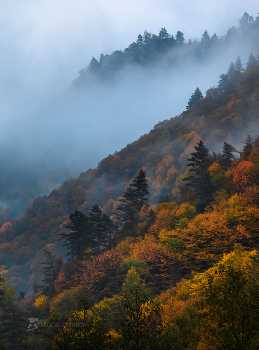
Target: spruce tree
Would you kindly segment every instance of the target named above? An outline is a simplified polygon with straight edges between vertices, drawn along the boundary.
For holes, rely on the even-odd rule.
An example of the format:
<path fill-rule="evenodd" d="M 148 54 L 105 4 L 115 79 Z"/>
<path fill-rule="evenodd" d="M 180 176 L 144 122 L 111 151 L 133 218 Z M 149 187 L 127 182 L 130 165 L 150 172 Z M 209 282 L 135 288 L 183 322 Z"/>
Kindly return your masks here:
<path fill-rule="evenodd" d="M 91 207 L 89 217 L 89 219 L 91 227 L 91 232 L 97 243 L 97 252 L 99 256 L 100 250 L 100 248 L 105 238 L 104 235 L 105 235 L 105 231 L 106 225 L 105 227 L 105 222 L 101 208 L 96 204 L 95 205 Z"/>
<path fill-rule="evenodd" d="M 81 260 L 85 251 L 89 247 L 95 247 L 95 241 L 92 234 L 90 230 L 89 221 L 86 215 L 76 209 L 74 213 L 70 213 L 70 223 L 65 227 L 71 230 L 69 233 L 63 232 L 60 235 L 60 240 L 64 240 L 63 246 L 66 246 L 68 251 L 67 255 L 71 256 L 72 260 L 74 258 Z"/>
<path fill-rule="evenodd" d="M 210 46 L 211 40 L 209 35 L 207 31 L 208 30 L 205 30 L 201 39 L 201 43 L 204 47 L 208 48 Z"/>
<path fill-rule="evenodd" d="M 225 142 L 224 143 L 223 149 L 222 156 L 220 163 L 223 167 L 228 168 L 230 167 L 231 163 L 235 157 L 233 154 L 233 152 L 238 152 L 234 147 L 229 144 Z"/>
<path fill-rule="evenodd" d="M 55 293 L 55 281 L 61 268 L 63 264 L 63 259 L 62 257 L 56 258 L 55 257 L 50 251 L 43 249 L 45 258 L 45 260 L 42 264 L 43 266 L 41 269 L 42 272 L 44 277 L 41 283 L 40 284 L 41 289 L 44 295 L 48 296 L 53 297 Z"/>
<path fill-rule="evenodd" d="M 238 57 L 235 64 L 235 70 L 239 72 L 240 73 L 242 73 L 244 70 L 242 66 L 241 60 L 239 56 Z"/>
<path fill-rule="evenodd" d="M 212 194 L 214 190 L 211 180 L 210 173 L 209 175 L 208 169 L 211 164 L 211 159 L 208 148 L 206 148 L 204 143 L 201 139 L 194 148 L 195 148 L 195 152 L 191 153 L 191 157 L 187 159 L 189 162 L 187 165 L 189 168 L 190 175 L 184 178 L 183 181 L 188 181 L 187 186 L 192 188 L 195 192 L 196 198 L 196 207 L 198 211 L 202 212 L 212 199 Z"/>
<path fill-rule="evenodd" d="M 136 189 L 131 188 L 133 187 L 128 187 L 126 191 L 124 191 L 123 196 L 123 197 L 119 199 L 120 204 L 116 209 L 116 214 L 118 221 L 120 227 L 123 231 L 128 232 L 133 236 L 135 235 L 135 231 L 138 221 L 137 215 L 141 207 L 139 198 L 138 197 Z"/>
<path fill-rule="evenodd" d="M 231 62 L 229 66 L 227 74 L 229 79 L 232 77 L 235 72 L 235 66 L 233 62 Z"/>
<path fill-rule="evenodd" d="M 93 56 L 86 70 L 88 74 L 89 73 L 92 74 L 96 74 L 100 68 L 100 65 L 98 61 L 97 61 Z"/>
<path fill-rule="evenodd" d="M 148 186 L 148 181 L 146 178 L 146 173 L 141 169 L 136 177 L 133 179 L 131 184 L 129 185 L 133 188 L 136 189 L 137 193 L 138 198 L 139 196 L 140 201 L 141 209 L 144 203 L 144 202 L 148 200 L 147 196 L 149 195 Z"/>
<path fill-rule="evenodd" d="M 201 90 L 197 87 L 189 100 L 188 105 L 186 107 L 187 111 L 188 110 L 195 106 L 198 101 L 203 98 L 203 96 Z"/>
<path fill-rule="evenodd" d="M 119 201 L 121 203 L 116 209 L 116 215 L 120 226 L 122 230 L 129 231 L 134 237 L 136 227 L 138 223 L 138 214 L 143 206 L 143 204 L 146 204 L 147 198 L 146 196 L 149 194 L 147 181 L 146 177 L 146 173 L 141 169 L 136 177 L 132 181 L 129 187 L 124 191 L 123 196 Z"/>
<path fill-rule="evenodd" d="M 220 74 L 220 79 L 218 83 L 218 88 L 221 92 L 225 92 L 228 89 L 229 85 L 229 79 L 228 74 L 222 74 L 221 76 Z"/>
<path fill-rule="evenodd" d="M 255 56 L 254 56 L 252 52 L 251 52 L 249 56 L 248 62 L 247 65 L 247 69 L 252 68 L 258 66 L 258 61 Z"/>

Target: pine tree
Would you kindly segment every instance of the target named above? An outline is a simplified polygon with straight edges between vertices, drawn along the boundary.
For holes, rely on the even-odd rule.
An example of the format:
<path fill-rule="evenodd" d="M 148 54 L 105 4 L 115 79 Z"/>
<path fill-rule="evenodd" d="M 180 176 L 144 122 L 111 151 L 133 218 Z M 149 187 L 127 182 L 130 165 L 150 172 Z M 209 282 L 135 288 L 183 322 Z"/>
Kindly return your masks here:
<path fill-rule="evenodd" d="M 161 29 L 158 36 L 159 39 L 165 39 L 169 37 L 169 35 L 166 29 L 165 28 L 161 28 Z"/>
<path fill-rule="evenodd" d="M 133 187 L 129 187 L 123 194 L 123 198 L 120 198 L 119 201 L 121 203 L 116 209 L 116 214 L 119 225 L 119 227 L 123 230 L 127 232 L 128 231 L 133 237 L 135 234 L 135 232 L 138 221 L 138 212 L 140 211 L 141 207 L 141 202 L 138 196 L 137 190 L 132 188 Z"/>
<path fill-rule="evenodd" d="M 98 256 L 100 253 L 100 248 L 103 243 L 104 243 L 105 239 L 105 228 L 106 230 L 105 222 L 101 208 L 96 204 L 95 205 L 91 207 L 89 217 L 89 219 L 91 227 L 91 232 L 97 243 L 97 248 Z"/>
<path fill-rule="evenodd" d="M 132 181 L 130 185 L 123 194 L 123 198 L 119 199 L 120 205 L 116 209 L 116 215 L 120 225 L 121 229 L 128 231 L 134 236 L 136 227 L 138 223 L 138 214 L 143 206 L 147 200 L 147 195 L 149 194 L 147 181 L 146 177 L 146 173 L 141 169 L 136 177 Z"/>
<path fill-rule="evenodd" d="M 209 35 L 207 31 L 208 30 L 205 30 L 201 39 L 201 41 L 202 45 L 203 45 L 207 48 L 210 46 L 211 40 Z"/>
<path fill-rule="evenodd" d="M 238 55 L 238 57 L 235 64 L 235 70 L 241 73 L 245 70 L 243 69 L 240 57 Z"/>
<path fill-rule="evenodd" d="M 100 68 L 100 65 L 98 61 L 93 57 L 92 58 L 86 70 L 87 72 L 88 73 L 93 74 L 97 73 Z"/>
<path fill-rule="evenodd" d="M 204 211 L 205 207 L 209 204 L 212 199 L 212 194 L 214 190 L 211 180 L 210 173 L 209 175 L 208 169 L 211 164 L 211 160 L 208 148 L 206 148 L 204 143 L 201 139 L 194 147 L 196 151 L 192 153 L 190 158 L 188 158 L 189 163 L 187 165 L 191 174 L 183 179 L 183 181 L 188 181 L 187 186 L 192 188 L 195 192 L 196 198 L 196 209 L 201 212 Z"/>
<path fill-rule="evenodd" d="M 231 62 L 229 66 L 227 74 L 229 79 L 232 77 L 235 72 L 235 66 L 233 62 Z"/>
<path fill-rule="evenodd" d="M 191 98 L 190 98 L 187 106 L 186 107 L 187 111 L 188 110 L 195 106 L 198 101 L 203 98 L 202 92 L 200 90 L 198 86 L 195 91 L 191 96 Z"/>
<path fill-rule="evenodd" d="M 71 256 L 72 259 L 76 257 L 79 260 L 83 258 L 84 253 L 87 248 L 95 246 L 95 241 L 90 230 L 89 221 L 86 215 L 76 209 L 74 213 L 70 213 L 70 223 L 65 227 L 71 230 L 69 233 L 62 232 L 60 235 L 61 236 L 59 240 L 64 240 L 63 246 L 66 246 L 68 251 L 67 255 Z"/>
<path fill-rule="evenodd" d="M 244 146 L 241 152 L 240 153 L 240 159 L 246 161 L 247 161 L 253 149 L 253 141 L 252 137 L 248 134 L 243 142 Z"/>
<path fill-rule="evenodd" d="M 112 248 L 112 240 L 114 236 L 116 233 L 116 228 L 113 222 L 110 218 L 109 216 L 104 213 L 103 214 L 103 218 L 105 226 L 105 234 L 108 239 L 108 244 L 110 251 Z"/>
<path fill-rule="evenodd" d="M 148 181 L 146 178 L 146 173 L 141 169 L 136 177 L 135 177 L 130 185 L 132 187 L 137 190 L 137 194 L 140 200 L 141 209 L 144 203 L 144 202 L 148 200 L 145 196 L 149 195 L 148 186 Z"/>
<path fill-rule="evenodd" d="M 218 83 L 218 88 L 221 92 L 225 92 L 229 86 L 229 79 L 228 74 L 222 74 L 220 77 L 220 79 Z"/>
<path fill-rule="evenodd" d="M 258 61 L 255 57 L 252 52 L 251 52 L 249 56 L 248 62 L 247 65 L 247 69 L 252 68 L 258 66 Z"/>
<path fill-rule="evenodd" d="M 220 162 L 220 166 L 221 165 L 224 167 L 229 168 L 231 164 L 231 163 L 235 157 L 233 154 L 233 152 L 238 152 L 234 147 L 229 144 L 225 142 L 224 143 L 222 155 L 222 158 Z"/>
<path fill-rule="evenodd" d="M 56 258 L 55 257 L 50 251 L 43 249 L 45 258 L 45 261 L 42 263 L 43 267 L 41 268 L 42 274 L 43 272 L 44 277 L 40 285 L 42 291 L 44 295 L 48 296 L 53 297 L 55 293 L 55 286 L 54 284 L 60 270 L 63 264 L 63 259 L 62 257 Z"/>

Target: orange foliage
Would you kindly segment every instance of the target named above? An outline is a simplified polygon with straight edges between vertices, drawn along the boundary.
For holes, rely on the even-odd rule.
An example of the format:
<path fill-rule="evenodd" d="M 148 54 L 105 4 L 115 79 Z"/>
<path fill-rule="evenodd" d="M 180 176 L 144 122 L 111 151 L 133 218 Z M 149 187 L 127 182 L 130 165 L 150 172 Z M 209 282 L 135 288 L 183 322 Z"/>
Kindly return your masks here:
<path fill-rule="evenodd" d="M 146 263 L 149 269 L 149 273 L 146 280 L 151 290 L 158 292 L 167 288 L 169 284 L 177 282 L 182 276 L 181 266 L 179 260 L 180 256 L 178 255 L 180 254 L 172 253 L 167 249 L 163 246 L 159 244 L 158 240 L 153 236 L 150 235 L 145 237 L 145 239 L 135 245 L 134 250 L 132 254 L 132 259 L 137 259 Z"/>
<path fill-rule="evenodd" d="M 244 192 L 246 189 L 251 183 L 251 178 L 253 167 L 254 166 L 252 162 L 248 161 L 241 161 L 235 170 L 233 180 L 233 184 L 237 191 L 240 192 Z"/>
<path fill-rule="evenodd" d="M 157 206 L 155 210 L 156 216 L 155 222 L 152 224 L 149 230 L 149 233 L 156 235 L 163 229 L 167 230 L 171 230 L 174 226 L 174 222 L 173 219 L 174 219 L 177 208 L 177 204 L 175 203 L 162 203 Z"/>
<path fill-rule="evenodd" d="M 9 222 L 7 222 L 3 224 L 0 230 L 1 232 L 5 232 L 11 229 L 12 228 L 12 224 Z"/>
<path fill-rule="evenodd" d="M 66 289 L 77 287 L 84 289 L 88 289 L 100 300 L 106 297 L 111 297 L 119 292 L 119 287 L 116 280 L 117 273 L 123 260 L 122 255 L 119 251 L 112 250 L 106 252 L 90 261 L 71 262 L 65 265 L 58 277 L 55 283 L 56 292 L 61 292 Z"/>

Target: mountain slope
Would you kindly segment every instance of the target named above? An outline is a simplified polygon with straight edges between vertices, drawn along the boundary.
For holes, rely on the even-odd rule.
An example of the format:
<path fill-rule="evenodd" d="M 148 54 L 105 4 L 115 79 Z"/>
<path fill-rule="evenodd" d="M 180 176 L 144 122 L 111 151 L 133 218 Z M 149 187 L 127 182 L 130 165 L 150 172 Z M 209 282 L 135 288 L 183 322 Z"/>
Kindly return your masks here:
<path fill-rule="evenodd" d="M 1 227 L 0 246 L 0 264 L 6 266 L 8 278 L 20 288 L 28 291 L 29 287 L 40 281 L 39 267 L 42 260 L 42 248 L 46 247 L 56 254 L 65 253 L 58 241 L 58 234 L 69 216 L 75 209 L 88 213 L 91 206 L 96 203 L 101 206 L 104 212 L 111 215 L 118 198 L 123 192 L 128 183 L 136 174 L 140 168 L 144 168 L 149 180 L 150 198 L 150 204 L 157 204 L 160 196 L 166 194 L 176 196 L 181 185 L 181 179 L 186 170 L 186 160 L 193 150 L 193 146 L 202 138 L 211 151 L 219 151 L 225 140 L 240 149 L 240 141 L 247 133 L 257 137 L 259 114 L 259 66 L 249 69 L 224 91 L 220 91 L 216 88 L 208 91 L 206 97 L 198 102 L 193 108 L 176 117 L 159 123 L 147 134 L 101 161 L 96 169 L 90 169 L 82 174 L 76 179 L 69 179 L 61 186 L 51 192 L 49 196 L 40 197 L 33 201 L 27 209 L 16 219 L 6 223 Z"/>

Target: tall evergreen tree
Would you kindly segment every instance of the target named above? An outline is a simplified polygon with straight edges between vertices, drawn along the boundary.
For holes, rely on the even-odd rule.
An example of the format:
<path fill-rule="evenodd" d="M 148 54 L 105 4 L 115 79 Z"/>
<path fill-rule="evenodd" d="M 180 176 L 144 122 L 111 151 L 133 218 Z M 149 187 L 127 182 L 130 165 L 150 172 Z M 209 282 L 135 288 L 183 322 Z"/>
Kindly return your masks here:
<path fill-rule="evenodd" d="M 205 30 L 202 36 L 201 41 L 202 45 L 206 47 L 207 48 L 210 46 L 211 42 L 210 36 L 209 35 L 207 31 L 208 30 Z"/>
<path fill-rule="evenodd" d="M 221 92 L 225 92 L 228 89 L 229 85 L 229 79 L 228 74 L 222 74 L 221 76 L 220 74 L 220 79 L 218 83 L 218 88 Z"/>
<path fill-rule="evenodd" d="M 234 147 L 229 144 L 225 142 L 224 143 L 223 149 L 222 156 L 220 163 L 223 167 L 229 168 L 231 164 L 231 163 L 235 157 L 233 154 L 234 152 L 238 152 Z"/>
<path fill-rule="evenodd" d="M 198 211 L 202 212 L 205 208 L 210 202 L 212 198 L 212 194 L 214 190 L 208 169 L 211 164 L 211 159 L 208 148 L 206 148 L 204 143 L 201 139 L 194 148 L 195 148 L 195 152 L 191 153 L 191 157 L 187 159 L 189 162 L 187 165 L 191 174 L 183 179 L 183 181 L 188 181 L 187 187 L 188 186 L 194 189 L 196 197 L 196 207 Z"/>
<path fill-rule="evenodd" d="M 231 62 L 229 66 L 227 74 L 229 79 L 232 77 L 235 72 L 235 66 L 233 62 Z"/>
<path fill-rule="evenodd" d="M 249 56 L 248 62 L 247 65 L 247 69 L 252 68 L 258 66 L 258 61 L 255 56 L 254 56 L 252 52 L 251 52 Z"/>
<path fill-rule="evenodd" d="M 91 232 L 88 219 L 86 215 L 76 209 L 74 213 L 70 213 L 70 223 L 65 228 L 72 230 L 68 233 L 62 232 L 59 240 L 64 240 L 63 246 L 66 246 L 68 251 L 67 255 L 71 256 L 72 259 L 77 258 L 78 260 L 82 259 L 85 251 L 88 247 L 95 247 L 95 241 Z"/>
<path fill-rule="evenodd" d="M 141 207 L 140 201 L 137 192 L 137 190 L 132 188 L 133 187 L 128 187 L 126 191 L 123 193 L 123 197 L 119 199 L 120 204 L 116 209 L 116 214 L 119 225 L 119 226 L 122 230 L 127 232 L 128 231 L 133 237 L 135 234 L 135 232 L 138 221 L 138 213 Z"/>
<path fill-rule="evenodd" d="M 91 207 L 89 217 L 89 219 L 91 227 L 91 232 L 97 243 L 97 248 L 98 256 L 100 253 L 100 248 L 105 239 L 104 234 L 105 236 L 105 222 L 101 208 L 96 204 L 95 205 Z"/>
<path fill-rule="evenodd" d="M 122 230 L 130 232 L 130 234 L 134 236 L 136 227 L 138 223 L 139 217 L 138 219 L 138 214 L 143 206 L 147 201 L 147 197 L 146 197 L 149 193 L 148 189 L 148 185 L 145 172 L 141 169 L 136 177 L 132 181 L 130 185 L 123 194 L 123 197 L 119 199 L 120 204 L 116 209 L 116 214 L 119 225 Z"/>
<path fill-rule="evenodd" d="M 148 181 L 146 178 L 146 173 L 141 169 L 136 177 L 133 179 L 131 184 L 129 185 L 137 191 L 137 196 L 139 197 L 141 209 L 144 203 L 144 202 L 148 200 L 147 196 L 149 195 L 148 186 Z"/>
<path fill-rule="evenodd" d="M 238 57 L 235 64 L 235 70 L 241 73 L 245 70 L 243 69 L 240 57 L 238 55 Z"/>
<path fill-rule="evenodd" d="M 87 73 L 93 74 L 97 73 L 100 68 L 100 65 L 98 61 L 97 61 L 93 56 L 87 68 L 86 69 Z"/>
<path fill-rule="evenodd" d="M 159 39 L 165 39 L 169 37 L 169 35 L 166 29 L 165 28 L 161 28 L 161 29 L 158 36 Z"/>
<path fill-rule="evenodd" d="M 42 272 L 44 277 L 40 285 L 42 291 L 44 295 L 48 296 L 53 297 L 55 293 L 55 281 L 61 268 L 63 264 L 63 259 L 62 257 L 56 258 L 55 257 L 50 251 L 44 249 L 43 251 L 44 251 L 45 260 L 42 264 L 43 266 L 41 269 Z"/>
<path fill-rule="evenodd" d="M 198 101 L 203 98 L 203 96 L 201 90 L 197 87 L 194 92 L 191 96 L 188 102 L 188 106 L 187 104 L 186 108 L 188 110 L 195 106 Z"/>
<path fill-rule="evenodd" d="M 248 134 L 243 142 L 244 146 L 241 152 L 240 153 L 240 159 L 243 160 L 247 161 L 253 149 L 253 141 L 252 137 Z"/>

